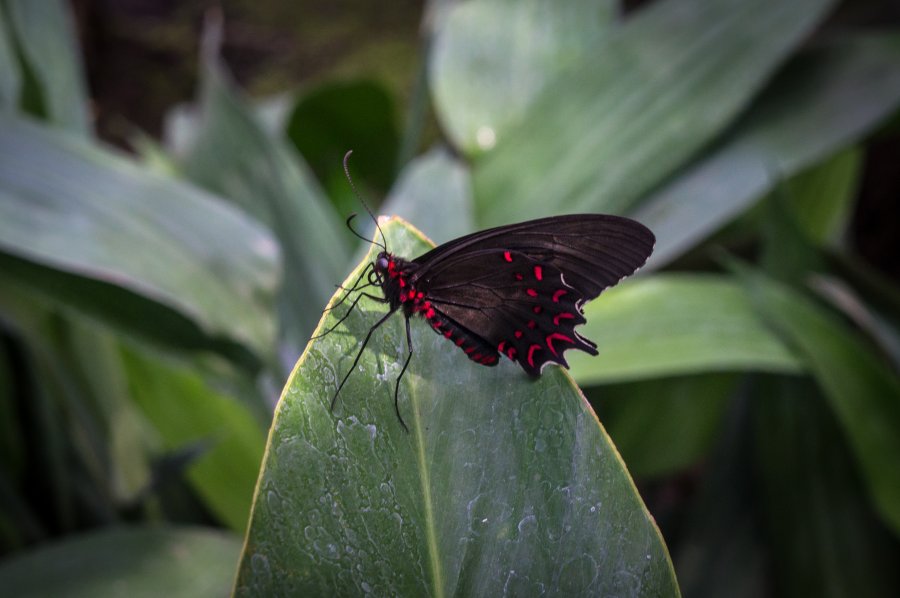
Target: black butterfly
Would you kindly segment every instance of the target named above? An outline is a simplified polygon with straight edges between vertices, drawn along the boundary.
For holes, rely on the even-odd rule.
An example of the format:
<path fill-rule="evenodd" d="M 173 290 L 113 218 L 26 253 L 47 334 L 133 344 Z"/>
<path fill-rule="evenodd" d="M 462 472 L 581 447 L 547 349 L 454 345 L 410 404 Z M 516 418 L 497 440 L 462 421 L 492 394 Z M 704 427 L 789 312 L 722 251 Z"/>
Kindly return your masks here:
<path fill-rule="evenodd" d="M 575 348 L 596 356 L 596 344 L 578 334 L 574 327 L 584 323 L 583 304 L 639 269 L 649 257 L 656 241 L 652 232 L 640 223 L 624 217 L 596 214 L 580 214 L 550 217 L 489 229 L 454 239 L 410 261 L 388 252 L 386 244 L 339 303 L 353 291 L 372 286 L 380 286 L 383 296 L 359 293 L 347 313 L 328 332 L 345 319 L 363 296 L 388 305 L 390 310 L 370 328 L 352 365 L 338 387 L 331 404 L 333 408 L 339 392 L 357 364 L 373 332 L 400 309 L 405 317 L 408 355 L 395 386 L 395 408 L 401 424 L 407 431 L 398 407 L 399 385 L 413 354 L 409 321 L 413 315 L 419 315 L 437 332 L 458 346 L 470 359 L 484 366 L 496 366 L 501 354 L 519 364 L 529 375 L 538 376 L 549 362 L 568 367 L 563 352 Z"/>

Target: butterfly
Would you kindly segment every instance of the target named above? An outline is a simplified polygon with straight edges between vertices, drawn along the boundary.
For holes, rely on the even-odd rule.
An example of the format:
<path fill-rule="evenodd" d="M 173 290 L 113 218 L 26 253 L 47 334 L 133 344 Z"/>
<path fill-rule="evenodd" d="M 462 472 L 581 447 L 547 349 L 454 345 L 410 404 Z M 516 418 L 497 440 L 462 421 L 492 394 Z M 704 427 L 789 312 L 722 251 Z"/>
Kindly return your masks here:
<path fill-rule="evenodd" d="M 573 348 L 597 356 L 597 345 L 577 332 L 576 327 L 586 322 L 582 306 L 639 269 L 647 261 L 656 243 L 652 231 L 635 220 L 620 216 L 597 214 L 560 215 L 491 228 L 451 240 L 411 260 L 389 252 L 377 220 L 360 197 L 381 235 L 380 252 L 332 309 L 346 301 L 354 291 L 359 291 L 345 314 L 319 338 L 342 324 L 363 297 L 388 305 L 388 311 L 370 328 L 352 364 L 331 400 L 332 411 L 340 391 L 357 365 L 373 333 L 394 314 L 400 310 L 405 318 L 407 355 L 394 389 L 395 412 L 403 428 L 409 431 L 401 415 L 398 402 L 400 382 L 413 355 L 409 320 L 419 317 L 473 361 L 484 366 L 497 366 L 502 356 L 516 363 L 528 374 L 537 378 L 548 363 L 568 367 L 564 352 Z M 363 291 L 369 287 L 379 288 L 381 296 Z M 350 230 L 362 238 L 350 225 L 353 215 L 346 220 Z"/>
<path fill-rule="evenodd" d="M 515 362 L 530 376 L 539 376 L 545 366 L 552 363 L 568 367 L 564 352 L 573 348 L 596 356 L 596 344 L 580 335 L 575 328 L 584 322 L 583 305 L 640 268 L 652 253 L 656 237 L 644 225 L 624 217 L 596 214 L 579 214 L 543 218 L 484 230 L 449 241 L 412 260 L 390 253 L 385 245 L 351 288 L 356 291 L 361 280 L 381 289 L 382 296 L 361 292 L 352 303 L 348 315 L 363 296 L 388 306 L 388 311 L 370 329 L 351 367 L 335 393 L 331 407 L 358 362 L 374 331 L 400 310 L 405 318 L 408 354 L 395 386 L 395 409 L 402 426 L 408 429 L 400 414 L 398 403 L 399 385 L 413 355 L 409 320 L 419 316 L 436 332 L 458 347 L 470 360 L 485 366 L 496 366 L 502 356 Z"/>

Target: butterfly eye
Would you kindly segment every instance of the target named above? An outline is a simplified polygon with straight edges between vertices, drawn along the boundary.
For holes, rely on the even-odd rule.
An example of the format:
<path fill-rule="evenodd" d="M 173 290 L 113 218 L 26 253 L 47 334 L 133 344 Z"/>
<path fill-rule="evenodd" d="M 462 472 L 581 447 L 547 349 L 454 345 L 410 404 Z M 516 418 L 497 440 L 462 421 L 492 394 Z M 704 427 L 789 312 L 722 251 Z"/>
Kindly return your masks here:
<path fill-rule="evenodd" d="M 382 272 L 388 270 L 389 266 L 389 262 L 387 258 L 381 255 L 376 261 L 375 267 L 376 271 Z"/>

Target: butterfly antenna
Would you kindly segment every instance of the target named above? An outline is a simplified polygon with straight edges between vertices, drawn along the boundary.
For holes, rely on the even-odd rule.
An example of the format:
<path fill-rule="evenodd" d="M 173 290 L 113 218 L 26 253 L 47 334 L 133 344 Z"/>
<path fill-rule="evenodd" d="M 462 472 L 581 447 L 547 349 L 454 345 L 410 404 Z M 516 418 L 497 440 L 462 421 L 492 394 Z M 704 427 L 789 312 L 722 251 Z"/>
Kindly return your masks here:
<path fill-rule="evenodd" d="M 364 207 L 372 219 L 383 241 L 380 245 L 384 251 L 387 251 L 385 235 L 381 229 L 377 219 L 368 205 L 364 200 L 355 185 L 349 172 L 348 161 L 354 150 L 349 150 L 345 155 L 343 161 L 343 166 L 346 177 L 353 191 L 357 198 Z M 356 231 L 352 231 L 359 237 L 362 238 Z M 347 221 L 349 227 L 349 222 L 353 216 L 351 216 Z"/>

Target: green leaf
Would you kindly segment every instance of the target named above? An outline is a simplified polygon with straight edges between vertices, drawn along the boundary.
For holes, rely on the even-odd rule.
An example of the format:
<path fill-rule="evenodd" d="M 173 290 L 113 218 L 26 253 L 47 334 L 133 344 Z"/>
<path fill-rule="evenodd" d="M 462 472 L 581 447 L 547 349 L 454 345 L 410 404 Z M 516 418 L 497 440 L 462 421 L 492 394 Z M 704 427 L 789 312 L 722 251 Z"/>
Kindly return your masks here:
<path fill-rule="evenodd" d="M 288 136 L 327 191 L 332 200 L 341 199 L 337 204 L 341 213 L 349 213 L 357 209 L 358 202 L 346 180 L 342 160 L 348 150 L 354 150 L 351 164 L 356 186 L 383 194 L 395 178 L 400 140 L 395 116 L 396 108 L 387 90 L 377 82 L 365 81 L 331 83 L 319 86 L 300 98 L 291 112 L 286 129 Z"/>
<path fill-rule="evenodd" d="M 850 147 L 830 157 L 821 163 L 793 177 L 788 184 L 790 195 L 790 205 L 798 224 L 803 230 L 807 238 L 818 245 L 836 245 L 848 225 L 861 173 L 863 158 L 862 153 L 857 147 Z"/>
<path fill-rule="evenodd" d="M 17 109 L 19 101 L 22 83 L 22 73 L 15 53 L 14 42 L 8 20 L 5 14 L 5 8 L 0 2 L 0 109 L 7 111 L 13 111 Z"/>
<path fill-rule="evenodd" d="M 202 118 L 192 146 L 183 163 L 186 175 L 193 181 L 230 199 L 247 212 L 269 226 L 279 240 L 285 265 L 285 278 L 279 299 L 282 335 L 289 345 L 288 358 L 292 361 L 308 338 L 319 312 L 310 306 L 325 305 L 349 260 L 349 246 L 337 216 L 309 173 L 285 141 L 268 136 L 256 121 L 251 111 L 235 93 L 220 66 L 208 60 L 204 72 L 205 80 L 201 103 Z"/>
<path fill-rule="evenodd" d="M 809 378 L 761 377 L 752 404 L 752 410 L 759 477 L 758 505 L 764 521 L 772 557 L 770 561 L 781 593 L 786 596 L 824 596 L 870 598 L 899 595 L 900 587 L 896 573 L 897 546 L 869 508 L 845 440 L 822 395 Z"/>
<path fill-rule="evenodd" d="M 184 598 L 220 597 L 226 595 L 233 576 L 233 567 L 240 550 L 240 541 L 231 535 L 199 528 L 161 527 L 157 528 L 121 527 L 78 536 L 34 550 L 0 564 L 0 584 L 6 595 L 22 598 L 56 596 L 95 598 L 127 596 L 134 598 L 166 596 L 170 598 Z"/>
<path fill-rule="evenodd" d="M 800 372 L 804 366 L 757 316 L 740 283 L 724 276 L 709 275 L 668 274 L 634 280 L 608 290 L 584 308 L 587 323 L 579 329 L 580 334 L 597 342 L 600 353 L 597 357 L 573 351 L 567 355 L 575 378 L 583 385 L 713 371 L 757 370 L 779 372 Z"/>
<path fill-rule="evenodd" d="M 429 238 L 436 243 L 440 244 L 471 232 L 474 228 L 470 173 L 468 167 L 451 156 L 445 148 L 436 147 L 409 163 L 403 170 L 385 202 L 379 210 L 383 214 L 399 216 L 410 222 L 415 222 L 429 232 Z"/>
<path fill-rule="evenodd" d="M 43 0 L 39 2 L 28 0 L 3 0 L 26 70 L 38 87 L 37 92 L 41 106 L 40 113 L 53 123 L 71 131 L 84 135 L 90 132 L 88 100 L 84 75 L 75 34 L 75 28 L 67 3 L 60 0 Z"/>
<path fill-rule="evenodd" d="M 415 353 L 401 385 L 399 406 L 411 431 L 406 434 L 396 419 L 393 402 L 394 386 L 406 356 L 404 324 L 399 314 L 378 329 L 339 397 L 334 414 L 328 407 L 340 379 L 350 368 L 364 334 L 386 308 L 371 301 L 360 301 L 356 311 L 336 330 L 308 347 L 287 384 L 276 412 L 236 588 L 238 595 L 348 595 L 369 592 L 379 595 L 532 595 L 543 592 L 564 594 L 678 596 L 678 590 L 664 544 L 612 444 L 577 388 L 561 369 L 551 368 L 536 382 L 511 363 L 488 369 L 467 360 L 461 351 L 419 321 L 411 322 Z M 389 246 L 400 255 L 416 255 L 430 248 L 419 233 L 393 219 L 384 223 Z M 320 331 L 336 322 L 341 308 L 320 323 Z M 351 283 L 373 257 L 371 253 L 348 279 Z"/>
<path fill-rule="evenodd" d="M 479 222 L 497 224 L 561 212 L 594 211 L 616 213 L 625 211 L 641 196 L 673 172 L 714 137 L 744 108 L 781 62 L 806 37 L 833 4 L 832 0 L 765 0 L 749 3 L 742 0 L 666 0 L 654 3 L 598 42 L 570 72 L 554 80 L 532 105 L 522 125 L 498 141 L 496 149 L 477 163 L 474 175 Z"/>
<path fill-rule="evenodd" d="M 647 267 L 660 267 L 675 258 L 746 209 L 786 177 L 823 159 L 861 137 L 892 112 L 900 101 L 900 35 L 867 35 L 829 43 L 802 53 L 787 66 L 729 136 L 706 157 L 656 193 L 631 214 L 653 230 L 657 238 L 657 245 Z"/>
<path fill-rule="evenodd" d="M 50 295 L 66 297 L 101 318 L 145 331 L 164 324 L 176 337 L 197 325 L 207 336 L 245 343 L 263 355 L 270 351 L 274 332 L 269 309 L 277 278 L 277 247 L 265 229 L 207 194 L 174 181 L 144 172 L 121 157 L 61 131 L 49 129 L 22 120 L 0 116 L 0 253 L 4 271 L 43 289 Z"/>
<path fill-rule="evenodd" d="M 196 369 L 153 354 L 150 350 L 128 349 L 123 352 L 131 393 L 145 416 L 154 426 L 163 447 L 171 451 L 179 450 L 190 444 L 208 442 L 211 446 L 189 469 L 188 478 L 196 491 L 213 513 L 234 531 L 243 531 L 247 523 L 251 500 L 265 441 L 260 424 L 248 409 L 234 398 L 218 392 L 196 373 Z"/>
<path fill-rule="evenodd" d="M 492 148 L 495 137 L 504 137 L 508 130 L 521 123 L 529 105 L 550 80 L 583 55 L 593 42 L 608 32 L 617 11 L 617 0 L 571 0 L 548 3 L 537 0 L 483 0 L 452 4 L 445 9 L 439 23 L 430 57 L 429 73 L 436 111 L 443 128 L 455 145 L 470 154 Z"/>
<path fill-rule="evenodd" d="M 757 273 L 741 268 L 741 272 L 756 307 L 769 323 L 802 358 L 822 389 L 846 434 L 876 508 L 895 533 L 900 533 L 900 470 L 896 466 L 900 459 L 900 378 L 875 355 L 861 339 L 832 314 L 800 294 Z"/>
<path fill-rule="evenodd" d="M 640 479 L 657 478 L 674 474 L 695 464 L 707 454 L 719 429 L 728 398 L 734 390 L 739 377 L 734 374 L 706 374 L 693 376 L 669 377 L 608 386 L 596 390 L 589 395 L 600 400 L 599 412 L 610 435 L 633 476 Z"/>

